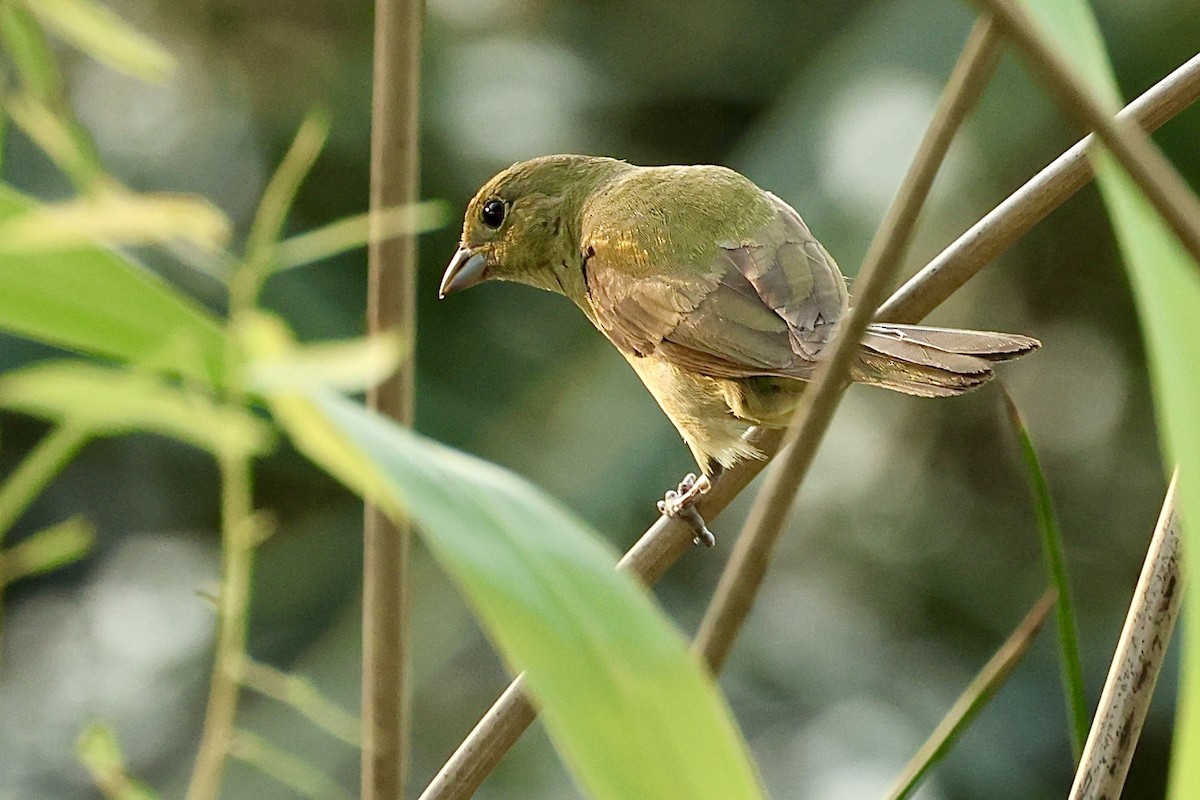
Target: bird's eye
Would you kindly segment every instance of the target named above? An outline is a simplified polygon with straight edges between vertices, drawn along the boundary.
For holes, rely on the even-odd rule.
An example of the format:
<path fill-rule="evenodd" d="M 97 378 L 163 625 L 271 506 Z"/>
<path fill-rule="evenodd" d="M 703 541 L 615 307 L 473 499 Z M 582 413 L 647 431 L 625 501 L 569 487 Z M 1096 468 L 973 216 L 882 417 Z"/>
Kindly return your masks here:
<path fill-rule="evenodd" d="M 482 222 L 489 228 L 494 230 L 500 228 L 504 220 L 506 212 L 506 207 L 504 202 L 499 199 L 493 198 L 488 200 L 483 204 L 480 214 Z"/>

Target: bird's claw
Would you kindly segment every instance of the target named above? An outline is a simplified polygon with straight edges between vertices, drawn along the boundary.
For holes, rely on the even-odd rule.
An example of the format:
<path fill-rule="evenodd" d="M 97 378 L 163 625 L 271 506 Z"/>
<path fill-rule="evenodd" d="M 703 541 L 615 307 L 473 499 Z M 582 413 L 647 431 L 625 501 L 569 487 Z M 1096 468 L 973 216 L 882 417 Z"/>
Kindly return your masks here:
<path fill-rule="evenodd" d="M 713 488 L 708 475 L 697 476 L 689 472 L 680 483 L 677 489 L 666 492 L 664 499 L 657 503 L 658 510 L 665 516 L 686 522 L 695 532 L 694 543 L 710 547 L 715 546 L 715 538 L 694 505 L 701 495 L 705 494 Z"/>

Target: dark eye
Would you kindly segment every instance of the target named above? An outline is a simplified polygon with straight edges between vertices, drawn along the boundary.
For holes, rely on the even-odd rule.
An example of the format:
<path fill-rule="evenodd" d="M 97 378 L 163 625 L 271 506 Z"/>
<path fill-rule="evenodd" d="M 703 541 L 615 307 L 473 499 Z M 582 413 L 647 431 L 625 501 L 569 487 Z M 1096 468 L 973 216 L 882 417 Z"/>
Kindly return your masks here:
<path fill-rule="evenodd" d="M 504 202 L 499 199 L 493 198 L 486 201 L 483 205 L 480 213 L 483 223 L 488 227 L 492 229 L 498 229 L 502 224 L 504 220 L 506 212 L 506 207 Z"/>

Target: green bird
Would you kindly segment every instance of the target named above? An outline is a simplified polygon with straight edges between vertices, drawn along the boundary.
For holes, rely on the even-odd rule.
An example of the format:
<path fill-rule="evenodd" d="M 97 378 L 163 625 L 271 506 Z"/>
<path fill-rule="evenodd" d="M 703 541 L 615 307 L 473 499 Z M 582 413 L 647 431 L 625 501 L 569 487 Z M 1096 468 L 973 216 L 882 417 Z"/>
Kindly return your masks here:
<path fill-rule="evenodd" d="M 719 473 L 741 459 L 763 457 L 746 436 L 754 427 L 784 428 L 849 306 L 846 280 L 833 259 L 792 207 L 733 170 L 717 166 L 640 167 L 609 158 L 554 154 L 515 164 L 487 181 L 467 206 L 460 245 L 439 286 L 441 298 L 487 280 L 517 281 L 567 296 L 624 356 L 678 430 L 700 467 L 701 477 L 689 476 L 658 505 L 664 513 L 689 519 L 706 544 L 712 540 L 692 504 Z M 993 377 L 992 363 L 1015 358 L 1040 346 L 1037 340 L 1021 335 L 881 323 L 869 326 L 850 372 L 854 381 L 925 397 L 955 396 L 975 389 Z"/>

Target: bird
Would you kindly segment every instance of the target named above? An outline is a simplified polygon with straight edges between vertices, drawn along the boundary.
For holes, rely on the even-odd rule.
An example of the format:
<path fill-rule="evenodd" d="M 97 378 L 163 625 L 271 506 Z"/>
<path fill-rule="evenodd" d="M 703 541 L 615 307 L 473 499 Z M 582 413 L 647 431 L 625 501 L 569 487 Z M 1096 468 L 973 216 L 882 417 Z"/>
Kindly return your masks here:
<path fill-rule="evenodd" d="M 722 166 L 637 166 L 614 158 L 566 154 L 544 156 L 513 164 L 487 181 L 466 206 L 460 243 L 441 280 L 439 298 L 491 280 L 514 281 L 566 296 L 625 358 L 678 431 L 700 467 L 657 503 L 662 513 L 691 523 L 697 542 L 712 545 L 714 540 L 694 506 L 722 472 L 741 460 L 764 458 L 749 437 L 754 428 L 785 428 L 850 305 L 847 283 L 837 263 L 791 206 L 736 171 Z M 974 390 L 994 377 L 993 364 L 1022 356 L 1040 346 L 1038 339 L 1016 334 L 886 323 L 869 325 L 849 369 L 852 381 L 923 397 L 951 397 Z"/>

